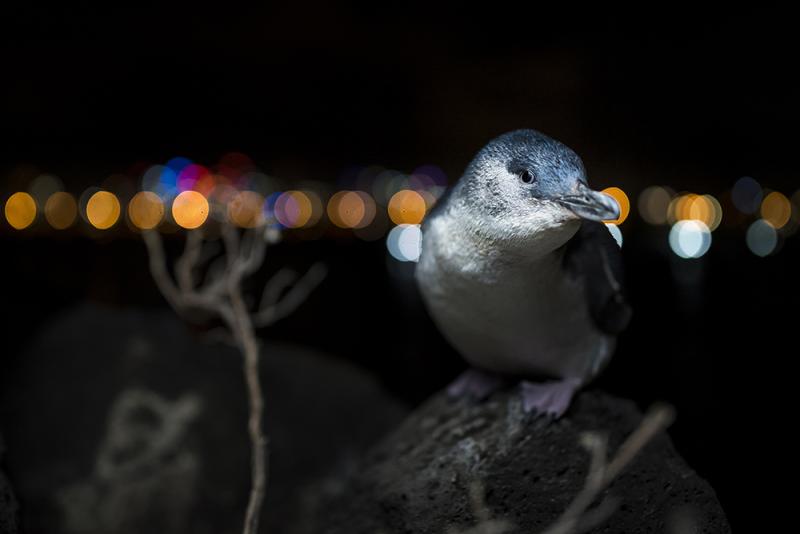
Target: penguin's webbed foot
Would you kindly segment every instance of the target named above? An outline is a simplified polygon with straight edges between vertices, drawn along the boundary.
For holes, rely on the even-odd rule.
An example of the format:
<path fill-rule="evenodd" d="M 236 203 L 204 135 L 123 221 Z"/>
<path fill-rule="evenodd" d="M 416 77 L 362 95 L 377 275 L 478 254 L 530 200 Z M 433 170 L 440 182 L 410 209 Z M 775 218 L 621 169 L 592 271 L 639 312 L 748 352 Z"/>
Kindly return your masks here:
<path fill-rule="evenodd" d="M 540 414 L 550 415 L 557 419 L 561 417 L 569 407 L 574 394 L 580 386 L 581 382 L 578 378 L 565 378 L 561 380 L 546 382 L 537 382 L 521 381 L 521 389 L 523 410 L 527 413 L 534 411 Z"/>
<path fill-rule="evenodd" d="M 448 396 L 457 398 L 466 397 L 481 401 L 486 399 L 494 392 L 503 387 L 506 383 L 505 379 L 501 376 L 474 368 L 470 368 L 464 372 L 447 387 Z"/>

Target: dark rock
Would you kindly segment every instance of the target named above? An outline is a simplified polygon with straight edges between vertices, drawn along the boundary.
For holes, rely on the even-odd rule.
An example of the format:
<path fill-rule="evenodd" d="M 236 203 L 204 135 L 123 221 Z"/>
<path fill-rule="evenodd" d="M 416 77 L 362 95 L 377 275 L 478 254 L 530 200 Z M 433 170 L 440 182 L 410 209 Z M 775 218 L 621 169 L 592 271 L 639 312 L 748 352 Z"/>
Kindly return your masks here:
<path fill-rule="evenodd" d="M 465 530 L 475 525 L 478 515 L 487 511 L 490 518 L 510 522 L 510 532 L 539 533 L 557 519 L 584 485 L 589 459 L 579 440 L 585 431 L 608 432 L 610 453 L 637 427 L 642 417 L 633 404 L 598 392 L 583 392 L 564 418 L 557 421 L 522 413 L 518 394 L 512 390 L 495 394 L 488 402 L 478 404 L 452 400 L 441 394 L 428 401 L 370 453 L 356 475 L 343 485 L 340 492 L 319 508 L 319 516 L 326 519 L 320 530 L 331 534 L 390 533 L 440 534 Z M 619 500 L 619 508 L 606 522 L 591 532 L 675 532 L 726 533 L 731 529 L 710 485 L 696 475 L 677 453 L 667 435 L 660 435 L 647 445 L 608 490 Z M 482 488 L 486 509 L 478 511 L 469 493 L 475 487 Z"/>
<path fill-rule="evenodd" d="M 11 485 L 2 470 L 0 470 L 0 534 L 14 534 L 18 531 L 17 526 L 17 511 L 18 507 Z M 4 445 L 2 435 L 0 435 L 0 460 L 2 460 L 4 455 Z"/>
<path fill-rule="evenodd" d="M 21 520 L 26 532 L 117 532 L 212 533 L 241 531 L 250 483 L 250 445 L 247 434 L 247 404 L 240 353 L 229 345 L 205 342 L 169 310 L 115 310 L 86 305 L 66 313 L 42 330 L 26 352 L 5 359 L 0 374 L 0 426 L 5 434 L 8 451 L 6 465 L 21 505 Z M 296 346 L 266 342 L 262 348 L 261 380 L 265 396 L 265 428 L 271 444 L 270 477 L 263 523 L 265 531 L 286 532 L 302 529 L 319 492 L 308 492 L 322 478 L 340 479 L 354 467 L 363 453 L 407 414 L 408 410 L 386 395 L 369 375 L 343 362 Z"/>

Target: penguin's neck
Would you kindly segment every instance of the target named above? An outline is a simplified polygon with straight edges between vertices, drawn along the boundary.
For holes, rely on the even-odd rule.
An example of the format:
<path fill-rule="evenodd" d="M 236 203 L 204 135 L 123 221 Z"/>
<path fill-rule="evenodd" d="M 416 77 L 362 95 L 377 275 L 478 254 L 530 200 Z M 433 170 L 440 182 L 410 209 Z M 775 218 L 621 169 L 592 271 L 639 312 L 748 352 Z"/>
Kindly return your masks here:
<path fill-rule="evenodd" d="M 423 247 L 422 262 L 427 256 L 442 268 L 455 275 L 480 278 L 488 282 L 496 278 L 502 278 L 517 270 L 526 271 L 539 265 L 548 267 L 547 270 L 560 265 L 563 254 L 563 247 L 556 244 L 545 236 L 525 235 L 501 225 L 499 221 L 465 216 L 461 213 L 446 210 L 430 221 L 423 236 Z"/>

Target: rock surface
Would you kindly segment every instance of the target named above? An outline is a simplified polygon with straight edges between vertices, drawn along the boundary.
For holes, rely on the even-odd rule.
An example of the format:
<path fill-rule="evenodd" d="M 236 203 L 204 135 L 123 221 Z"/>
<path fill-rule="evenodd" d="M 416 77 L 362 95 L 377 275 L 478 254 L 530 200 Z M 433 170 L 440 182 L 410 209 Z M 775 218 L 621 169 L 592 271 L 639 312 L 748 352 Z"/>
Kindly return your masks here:
<path fill-rule="evenodd" d="M 478 404 L 464 400 L 452 400 L 439 393 L 416 411 L 394 432 L 374 448 L 356 474 L 318 512 L 326 521 L 317 528 L 329 534 L 393 533 L 436 534 L 467 531 L 482 513 L 511 524 L 509 532 L 530 533 L 541 532 L 561 514 L 584 484 L 589 460 L 587 451 L 578 442 L 585 431 L 608 431 L 610 454 L 637 427 L 642 417 L 633 403 L 596 392 L 583 392 L 563 419 L 556 421 L 523 413 L 515 389 L 495 394 L 489 401 Z M 620 501 L 615 514 L 591 532 L 624 533 L 728 533 L 730 529 L 712 488 L 694 472 L 676 452 L 667 435 L 660 435 L 648 444 L 608 490 Z M 477 511 L 469 492 L 476 482 L 483 488 L 485 508 Z"/>
<path fill-rule="evenodd" d="M 63 314 L 42 330 L 24 353 L 5 358 L 0 373 L 0 424 L 8 444 L 5 464 L 21 506 L 21 526 L 29 533 L 221 533 L 241 532 L 250 483 L 250 450 L 241 354 L 226 344 L 205 342 L 169 310 L 117 310 L 87 304 Z M 303 528 L 316 496 L 307 489 L 322 477 L 342 478 L 372 444 L 402 421 L 409 410 L 386 394 L 371 376 L 352 366 L 310 350 L 279 343 L 263 343 L 261 381 L 265 395 L 265 428 L 271 444 L 270 475 L 263 523 L 264 531 L 289 533 Z"/>

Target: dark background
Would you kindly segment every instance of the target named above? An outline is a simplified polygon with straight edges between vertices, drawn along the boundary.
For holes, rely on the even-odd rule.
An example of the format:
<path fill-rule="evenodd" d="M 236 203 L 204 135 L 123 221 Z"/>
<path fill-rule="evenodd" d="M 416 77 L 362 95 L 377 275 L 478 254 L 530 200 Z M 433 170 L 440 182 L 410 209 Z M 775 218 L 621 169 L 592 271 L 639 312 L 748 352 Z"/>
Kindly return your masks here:
<path fill-rule="evenodd" d="M 314 180 L 335 184 L 351 166 L 377 164 L 407 172 L 424 163 L 438 164 L 454 182 L 477 149 L 495 135 L 518 127 L 534 127 L 566 143 L 582 155 L 594 187 L 621 186 L 632 197 L 652 183 L 723 197 L 736 179 L 746 174 L 790 196 L 798 187 L 795 125 L 798 121 L 795 22 L 785 13 L 756 10 L 612 12 L 492 3 L 475 7 L 323 6 L 296 4 L 240 9 L 219 6 L 158 9 L 112 7 L 3 8 L 0 171 L 3 201 L 12 191 L 25 189 L 33 167 L 60 176 L 74 195 L 141 161 L 162 162 L 179 154 L 210 165 L 230 149 L 246 153 L 266 172 L 286 180 Z M 798 237 L 788 237 L 777 254 L 761 259 L 748 252 L 743 236 L 750 221 L 727 210 L 709 253 L 699 260 L 680 260 L 668 250 L 666 227 L 651 227 L 634 211 L 623 227 L 629 291 L 636 315 L 599 387 L 645 406 L 662 399 L 677 406 L 678 420 L 670 431 L 681 454 L 714 486 L 735 530 L 765 522 L 758 509 L 772 478 L 794 463 L 783 435 L 790 412 L 796 339 Z M 310 344 L 369 368 L 397 395 L 413 405 L 449 381 L 463 366 L 433 331 L 408 279 L 408 268 L 387 257 L 383 241 L 368 243 L 330 229 L 318 240 L 304 240 L 291 233 L 277 249 L 270 269 L 284 262 L 301 268 L 320 258 L 330 266 L 330 277 L 299 312 L 262 335 Z M 165 306 L 148 275 L 144 246 L 124 225 L 99 237 L 81 227 L 57 234 L 42 223 L 20 233 L 0 223 L 4 284 L 3 315 L 4 373 L 13 378 L 19 352 L 49 317 L 86 298 L 119 307 Z"/>

